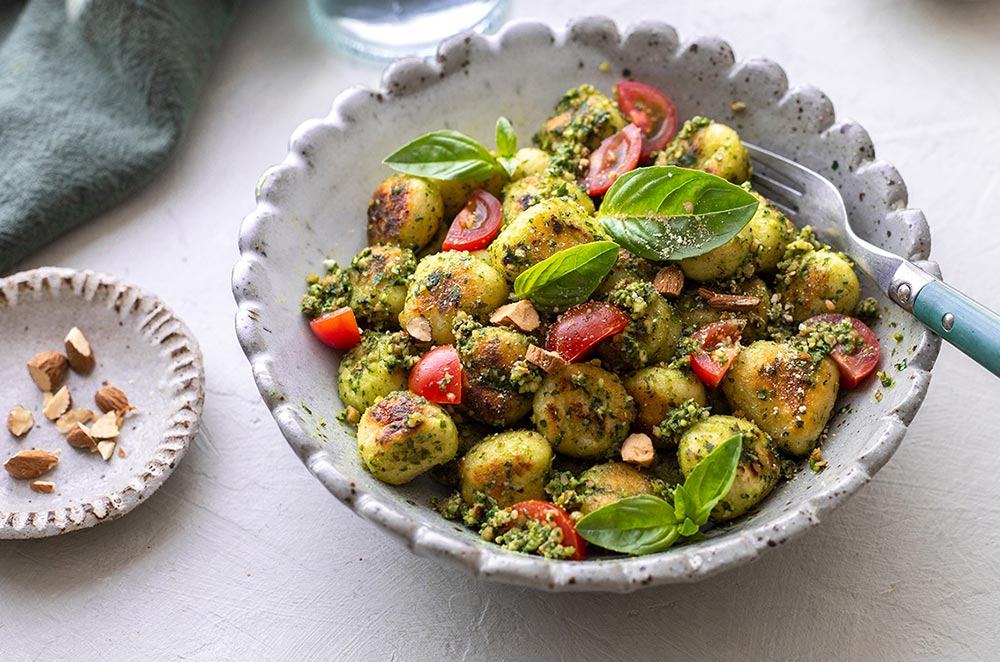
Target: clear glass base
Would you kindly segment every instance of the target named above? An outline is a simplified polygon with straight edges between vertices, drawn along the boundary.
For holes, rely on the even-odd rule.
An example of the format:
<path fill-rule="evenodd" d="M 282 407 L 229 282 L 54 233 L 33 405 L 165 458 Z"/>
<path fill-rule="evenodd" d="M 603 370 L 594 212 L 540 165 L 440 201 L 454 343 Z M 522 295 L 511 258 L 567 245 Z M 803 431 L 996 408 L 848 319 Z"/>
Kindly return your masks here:
<path fill-rule="evenodd" d="M 381 60 L 386 60 L 409 56 L 428 56 L 434 54 L 437 44 L 443 39 L 462 31 L 471 30 L 482 33 L 492 31 L 499 26 L 507 10 L 508 0 L 308 0 L 309 10 L 313 23 L 323 38 L 352 53 Z"/>

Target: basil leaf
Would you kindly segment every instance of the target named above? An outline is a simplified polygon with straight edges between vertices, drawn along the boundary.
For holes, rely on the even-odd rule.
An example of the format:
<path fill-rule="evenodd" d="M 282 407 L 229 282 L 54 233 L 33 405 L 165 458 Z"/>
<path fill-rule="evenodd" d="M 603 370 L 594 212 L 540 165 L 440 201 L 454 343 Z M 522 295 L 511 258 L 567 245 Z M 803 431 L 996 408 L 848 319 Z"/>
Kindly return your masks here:
<path fill-rule="evenodd" d="M 484 179 L 503 168 L 487 149 L 471 138 L 457 131 L 443 130 L 426 134 L 402 147 L 384 159 L 383 163 L 400 172 L 413 175 L 441 180 L 467 180 Z"/>
<path fill-rule="evenodd" d="M 730 490 L 734 481 L 742 450 L 743 438 L 741 434 L 735 434 L 710 452 L 706 457 L 699 462 L 684 483 L 683 488 L 676 491 L 682 493 L 686 499 L 685 509 L 685 517 L 690 518 L 698 527 L 706 523 L 712 510 L 717 504 Z M 678 502 L 675 493 L 675 510 Z"/>
<path fill-rule="evenodd" d="M 676 485 L 673 497 L 675 516 L 678 522 L 683 522 L 684 520 L 694 516 L 698 509 L 698 505 L 693 500 L 683 485 Z"/>
<path fill-rule="evenodd" d="M 518 160 L 513 157 L 498 156 L 497 160 L 506 172 L 508 177 L 512 177 L 518 166 Z"/>
<path fill-rule="evenodd" d="M 700 527 L 693 521 L 689 518 L 685 518 L 678 528 L 678 531 L 681 536 L 688 537 L 692 536 L 700 532 Z"/>
<path fill-rule="evenodd" d="M 496 142 L 498 155 L 502 157 L 511 157 L 515 155 L 517 148 L 517 138 L 511 122 L 505 117 L 502 116 L 497 119 L 495 134 L 496 132 Z"/>
<path fill-rule="evenodd" d="M 514 282 L 515 297 L 531 299 L 536 305 L 545 308 L 565 308 L 587 300 L 611 269 L 617 259 L 619 246 L 613 241 L 599 241 L 571 247 L 558 252 L 521 273 Z"/>
<path fill-rule="evenodd" d="M 706 172 L 673 166 L 652 166 L 634 170 L 619 177 L 605 195 L 598 214 L 599 220 L 611 237 L 631 252 L 651 260 L 677 260 L 701 255 L 727 242 L 746 226 L 757 210 L 758 200 L 741 187 Z"/>
<path fill-rule="evenodd" d="M 576 531 L 588 542 L 613 551 L 637 555 L 648 554 L 667 549 L 678 540 L 679 534 L 673 508 L 664 500 L 651 495 L 637 495 L 614 502 L 586 515 L 577 522 Z"/>

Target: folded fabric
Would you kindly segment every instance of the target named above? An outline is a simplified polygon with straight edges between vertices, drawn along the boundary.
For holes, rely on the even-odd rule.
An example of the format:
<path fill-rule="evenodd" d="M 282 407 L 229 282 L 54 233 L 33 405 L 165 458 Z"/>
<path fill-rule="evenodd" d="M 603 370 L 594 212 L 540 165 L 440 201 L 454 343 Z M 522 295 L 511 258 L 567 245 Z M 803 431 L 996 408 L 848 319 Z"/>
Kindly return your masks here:
<path fill-rule="evenodd" d="M 233 0 L 30 0 L 17 12 L 8 7 L 0 15 L 0 173 L 0 275 L 7 272 L 26 255 L 114 205 L 149 180 L 179 140 L 211 60 L 223 38 L 233 10 Z"/>

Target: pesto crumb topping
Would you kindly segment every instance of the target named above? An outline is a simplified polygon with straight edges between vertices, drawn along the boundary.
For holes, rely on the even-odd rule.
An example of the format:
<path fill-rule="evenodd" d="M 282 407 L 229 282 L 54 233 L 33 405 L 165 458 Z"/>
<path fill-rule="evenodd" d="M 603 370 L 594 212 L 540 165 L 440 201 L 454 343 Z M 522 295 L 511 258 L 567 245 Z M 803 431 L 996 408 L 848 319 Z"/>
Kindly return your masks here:
<path fill-rule="evenodd" d="M 693 399 L 688 399 L 678 407 L 670 411 L 667 416 L 653 431 L 653 436 L 659 439 L 670 440 L 679 439 L 682 434 L 695 423 L 708 417 L 710 413 L 710 408 L 701 406 Z"/>
<path fill-rule="evenodd" d="M 874 297 L 868 297 L 859 302 L 855 311 L 856 316 L 864 321 L 873 321 L 881 318 L 881 314 L 878 302 Z"/>
<path fill-rule="evenodd" d="M 608 302 L 622 309 L 634 319 L 638 319 L 644 316 L 655 299 L 660 296 L 652 283 L 647 281 L 627 281 L 616 286 L 607 296 Z"/>
<path fill-rule="evenodd" d="M 895 385 L 895 381 L 890 374 L 886 371 L 879 371 L 877 374 L 879 380 L 881 384 L 884 388 L 891 388 Z"/>
<path fill-rule="evenodd" d="M 584 500 L 593 490 L 593 484 L 587 481 L 582 481 L 574 476 L 571 472 L 563 471 L 555 474 L 546 485 L 544 489 L 551 501 L 569 511 L 578 510 L 582 505 Z"/>
<path fill-rule="evenodd" d="M 432 498 L 432 506 L 446 518 L 453 520 L 461 519 L 466 526 L 478 528 L 481 538 L 512 551 L 537 554 L 546 558 L 563 559 L 573 556 L 576 551 L 575 547 L 562 545 L 563 536 L 562 529 L 553 522 L 552 514 L 547 514 L 543 522 L 510 508 L 499 508 L 495 500 L 482 493 L 476 495 L 473 504 L 465 504 L 460 494 L 456 492 L 442 500 Z"/>
<path fill-rule="evenodd" d="M 330 262 L 324 275 L 311 274 L 305 279 L 308 285 L 307 292 L 303 296 L 301 304 L 302 313 L 312 318 L 338 309 L 348 305 L 351 291 L 350 283 L 344 270 L 335 262 Z"/>
<path fill-rule="evenodd" d="M 846 355 L 853 354 L 864 346 L 864 340 L 854 328 L 848 317 L 836 323 L 824 322 L 809 326 L 799 325 L 799 334 L 790 342 L 797 351 L 807 353 L 817 363 L 836 349 Z"/>

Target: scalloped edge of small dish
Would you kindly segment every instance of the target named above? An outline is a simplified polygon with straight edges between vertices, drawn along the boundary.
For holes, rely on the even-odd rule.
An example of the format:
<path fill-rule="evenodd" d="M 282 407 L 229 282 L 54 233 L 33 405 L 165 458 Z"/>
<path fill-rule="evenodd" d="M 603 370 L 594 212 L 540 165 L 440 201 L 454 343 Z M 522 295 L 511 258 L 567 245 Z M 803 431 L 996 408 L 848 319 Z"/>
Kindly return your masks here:
<path fill-rule="evenodd" d="M 912 373 L 908 392 L 898 407 L 877 421 L 876 438 L 836 484 L 802 502 L 798 508 L 737 535 L 724 535 L 655 555 L 576 562 L 554 561 L 446 536 L 413 521 L 400 509 L 373 496 L 335 468 L 312 444 L 297 412 L 278 395 L 283 390 L 271 370 L 265 335 L 254 319 L 264 304 L 256 299 L 254 282 L 268 258 L 262 252 L 258 229 L 261 218 L 274 212 L 283 183 L 310 167 L 305 156 L 318 133 L 338 130 L 363 115 L 369 106 L 420 91 L 438 79 L 459 72 L 481 52 L 494 54 L 526 44 L 557 49 L 567 40 L 601 49 L 625 51 L 642 43 L 666 50 L 669 58 L 705 58 L 727 78 L 746 76 L 775 89 L 773 106 L 779 109 L 792 102 L 809 111 L 805 119 L 821 138 L 836 132 L 847 134 L 856 150 L 852 176 L 877 177 L 891 211 L 885 222 L 907 226 L 911 240 L 905 248 L 906 256 L 937 274 L 937 264 L 928 261 L 931 234 L 921 211 L 906 208 L 906 186 L 893 166 L 874 158 L 874 148 L 865 129 L 852 121 L 837 121 L 829 98 L 812 86 L 789 88 L 784 70 L 773 61 L 757 58 L 737 63 L 727 42 L 713 37 L 700 37 L 681 44 L 674 28 L 664 23 L 642 22 L 620 33 L 613 19 L 597 16 L 573 20 L 561 31 L 532 20 L 513 21 L 491 37 L 465 32 L 441 43 L 435 62 L 413 58 L 395 61 L 385 69 L 379 90 L 352 86 L 337 96 L 327 118 L 310 120 L 295 129 L 285 161 L 262 174 L 257 191 L 257 209 L 245 218 L 240 231 L 241 256 L 233 271 L 233 290 L 238 306 L 236 330 L 261 394 L 286 439 L 314 475 L 344 504 L 401 540 L 418 556 L 440 559 L 491 580 L 549 590 L 628 592 L 644 586 L 696 581 L 749 562 L 818 524 L 823 517 L 866 483 L 895 452 L 924 397 L 941 340 L 926 329 L 908 362 Z"/>

